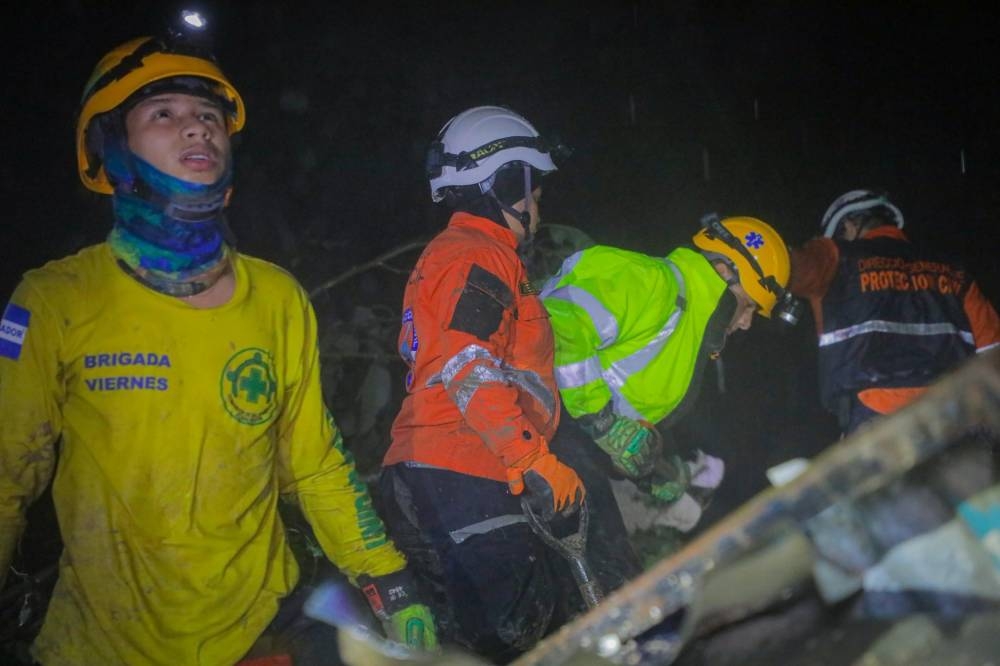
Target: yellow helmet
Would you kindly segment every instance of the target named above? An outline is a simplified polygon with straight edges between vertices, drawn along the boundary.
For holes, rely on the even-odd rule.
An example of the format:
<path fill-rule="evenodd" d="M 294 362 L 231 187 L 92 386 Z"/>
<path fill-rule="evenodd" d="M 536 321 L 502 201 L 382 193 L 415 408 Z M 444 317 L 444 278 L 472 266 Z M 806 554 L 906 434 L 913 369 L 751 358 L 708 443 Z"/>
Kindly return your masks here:
<path fill-rule="evenodd" d="M 100 60 L 85 87 L 76 129 L 76 144 L 79 175 L 85 186 L 98 193 L 111 194 L 113 190 L 99 157 L 88 143 L 88 134 L 92 129 L 91 124 L 95 117 L 115 109 L 135 93 L 155 82 L 180 77 L 192 77 L 205 80 L 217 87 L 213 92 L 224 104 L 228 113 L 227 126 L 230 136 L 241 130 L 245 121 L 245 108 L 242 98 L 211 57 L 205 53 L 161 38 L 141 37 L 127 42 L 113 49 Z"/>
<path fill-rule="evenodd" d="M 779 297 L 783 296 L 790 277 L 790 262 L 788 250 L 783 240 L 771 226 L 761 220 L 750 217 L 731 217 L 720 220 L 716 215 L 703 217 L 702 223 L 703 227 L 693 238 L 694 245 L 709 255 L 720 255 L 727 260 L 736 268 L 741 286 L 757 304 L 759 313 L 769 318 Z"/>

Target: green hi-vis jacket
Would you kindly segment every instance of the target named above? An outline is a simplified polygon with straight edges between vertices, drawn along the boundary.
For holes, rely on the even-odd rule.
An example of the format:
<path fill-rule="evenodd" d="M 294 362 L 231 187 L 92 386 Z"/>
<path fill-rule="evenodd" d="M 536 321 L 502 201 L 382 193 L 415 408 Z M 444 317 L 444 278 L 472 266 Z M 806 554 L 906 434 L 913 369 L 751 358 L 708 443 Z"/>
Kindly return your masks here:
<path fill-rule="evenodd" d="M 722 311 L 732 314 L 731 307 L 719 307 L 724 295 L 730 294 L 723 279 L 699 252 L 686 248 L 677 248 L 664 259 L 606 246 L 595 246 L 569 256 L 541 293 L 556 339 L 556 377 L 566 409 L 573 417 L 596 413 L 612 400 L 614 413 L 655 423 L 679 414 L 681 403 L 693 395 L 697 370 L 711 353 L 721 349 L 728 320 Z"/>

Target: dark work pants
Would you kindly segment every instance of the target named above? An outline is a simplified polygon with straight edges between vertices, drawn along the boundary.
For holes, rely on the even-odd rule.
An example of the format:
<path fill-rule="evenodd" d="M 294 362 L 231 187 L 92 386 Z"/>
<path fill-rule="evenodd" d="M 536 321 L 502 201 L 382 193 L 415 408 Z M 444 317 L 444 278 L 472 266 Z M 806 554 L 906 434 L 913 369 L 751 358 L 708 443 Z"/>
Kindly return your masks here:
<path fill-rule="evenodd" d="M 391 536 L 408 559 L 432 607 L 443 639 L 459 644 L 496 663 L 505 663 L 532 647 L 538 640 L 586 608 L 564 559 L 539 540 L 523 517 L 519 498 L 511 495 L 506 483 L 459 474 L 446 470 L 399 464 L 384 468 L 379 488 L 383 511 Z M 600 459 L 592 454 L 597 447 L 569 421 L 549 447 L 565 463 L 574 467 L 586 487 L 590 514 L 587 555 L 593 571 L 606 591 L 614 589 L 640 571 Z M 556 535 L 571 532 L 576 526 L 575 518 L 552 522 Z"/>

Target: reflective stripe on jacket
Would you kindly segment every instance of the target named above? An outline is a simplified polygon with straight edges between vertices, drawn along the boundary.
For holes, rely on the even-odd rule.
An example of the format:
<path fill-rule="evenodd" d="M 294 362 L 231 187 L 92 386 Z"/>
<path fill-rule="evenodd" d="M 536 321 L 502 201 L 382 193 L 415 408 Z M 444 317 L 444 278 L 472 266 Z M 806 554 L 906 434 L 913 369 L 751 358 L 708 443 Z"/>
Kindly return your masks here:
<path fill-rule="evenodd" d="M 918 253 L 900 230 L 890 226 L 875 229 L 859 240 L 848 242 L 816 238 L 792 253 L 793 273 L 790 288 L 795 294 L 810 298 L 818 328 L 821 394 L 825 406 L 836 412 L 838 396 L 865 393 L 880 412 L 905 404 L 909 394 L 894 392 L 883 401 L 870 391 L 927 386 L 941 373 L 976 352 L 991 348 L 1000 343 L 1000 318 L 961 265 Z"/>
<path fill-rule="evenodd" d="M 574 417 L 599 412 L 610 399 L 616 414 L 657 423 L 672 414 L 690 391 L 697 365 L 705 359 L 706 330 L 728 287 L 701 253 L 685 248 L 674 249 L 665 259 L 605 246 L 594 246 L 567 258 L 558 274 L 550 280 L 541 293 L 556 335 L 556 376 L 565 406 Z"/>
<path fill-rule="evenodd" d="M 510 230 L 484 218 L 456 212 L 445 231 L 432 240 L 419 259 L 406 287 L 399 350 L 410 369 L 407 378 L 407 395 L 392 428 L 392 443 L 383 464 L 407 463 L 441 468 L 505 482 L 507 466 L 536 450 L 543 438 L 550 439 L 558 426 L 559 404 L 553 373 L 553 340 L 549 319 L 516 252 L 517 239 Z"/>

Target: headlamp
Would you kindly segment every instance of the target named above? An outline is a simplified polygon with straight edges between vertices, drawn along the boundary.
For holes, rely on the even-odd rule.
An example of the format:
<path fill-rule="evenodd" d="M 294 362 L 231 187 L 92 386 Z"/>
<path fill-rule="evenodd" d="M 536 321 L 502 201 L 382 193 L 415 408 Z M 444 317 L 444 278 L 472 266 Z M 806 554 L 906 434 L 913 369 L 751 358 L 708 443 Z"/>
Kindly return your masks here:
<path fill-rule="evenodd" d="M 774 306 L 773 311 L 776 316 L 782 321 L 790 326 L 796 326 L 801 317 L 803 308 L 803 302 L 797 298 L 789 291 L 785 290 Z"/>
<path fill-rule="evenodd" d="M 181 15 L 181 19 L 184 24 L 185 25 L 197 30 L 204 29 L 207 25 L 207 23 L 203 17 L 197 11 L 182 10 Z"/>
<path fill-rule="evenodd" d="M 202 14 L 196 11 L 188 10 L 182 10 L 174 20 L 166 26 L 162 39 L 166 52 L 195 55 L 215 61 L 211 53 L 211 41 L 208 26 L 208 22 Z"/>

